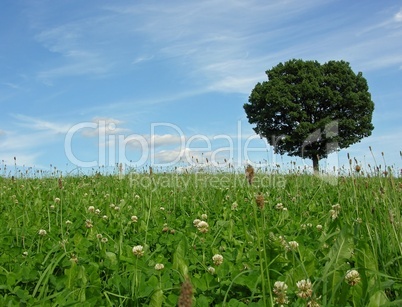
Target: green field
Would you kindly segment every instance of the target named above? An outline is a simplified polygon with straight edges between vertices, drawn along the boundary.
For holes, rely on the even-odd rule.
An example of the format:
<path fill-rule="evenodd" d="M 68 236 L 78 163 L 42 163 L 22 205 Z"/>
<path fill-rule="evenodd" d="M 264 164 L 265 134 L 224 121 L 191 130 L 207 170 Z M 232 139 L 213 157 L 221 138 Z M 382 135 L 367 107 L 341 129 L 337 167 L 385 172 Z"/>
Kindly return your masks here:
<path fill-rule="evenodd" d="M 266 173 L 257 169 L 253 184 L 249 185 L 243 173 L 156 173 L 130 174 L 123 176 L 94 174 L 90 176 L 31 178 L 0 178 L 0 245 L 0 306 L 178 306 L 179 298 L 196 306 L 267 306 L 284 304 L 290 306 L 402 306 L 402 179 L 382 174 L 366 176 L 356 172 L 349 176 L 334 178 L 330 181 L 311 175 L 292 173 L 284 175 Z"/>

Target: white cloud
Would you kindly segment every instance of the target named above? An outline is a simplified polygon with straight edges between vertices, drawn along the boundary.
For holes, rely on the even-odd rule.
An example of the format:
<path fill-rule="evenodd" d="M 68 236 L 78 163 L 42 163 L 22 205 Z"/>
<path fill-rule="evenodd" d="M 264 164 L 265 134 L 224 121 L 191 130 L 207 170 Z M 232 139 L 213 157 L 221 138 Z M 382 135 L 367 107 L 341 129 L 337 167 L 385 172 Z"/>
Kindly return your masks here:
<path fill-rule="evenodd" d="M 402 22 L 402 8 L 399 12 L 394 15 L 394 20 L 397 22 Z"/>
<path fill-rule="evenodd" d="M 26 127 L 30 129 L 30 130 L 45 131 L 56 134 L 64 134 L 70 129 L 71 125 L 67 124 L 53 122 L 47 121 L 32 117 L 20 114 L 12 115 L 18 120 L 19 120 L 18 124 L 24 127 Z"/>
<path fill-rule="evenodd" d="M 122 124 L 123 122 L 117 119 L 111 118 L 101 117 L 97 117 L 89 122 L 85 122 L 81 123 L 87 128 L 82 128 L 82 135 L 85 137 L 97 137 L 101 136 L 123 134 L 128 131 L 127 129 L 118 127 L 118 125 Z M 89 125 L 93 125 L 90 128 Z"/>

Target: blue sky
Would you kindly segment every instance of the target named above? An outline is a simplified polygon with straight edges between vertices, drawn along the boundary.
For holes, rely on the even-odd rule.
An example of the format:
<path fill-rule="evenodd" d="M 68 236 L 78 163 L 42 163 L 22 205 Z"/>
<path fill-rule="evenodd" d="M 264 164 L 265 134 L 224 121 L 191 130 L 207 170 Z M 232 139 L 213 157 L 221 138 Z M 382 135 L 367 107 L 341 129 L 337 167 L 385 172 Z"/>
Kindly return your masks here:
<path fill-rule="evenodd" d="M 95 168 L 112 166 L 121 162 L 137 167 L 153 164 L 163 167 L 177 163 L 182 165 L 198 158 L 200 163 L 207 159 L 224 164 L 225 159 L 239 166 L 247 159 L 254 162 L 263 161 L 270 164 L 296 162 L 298 166 L 311 166 L 311 162 L 294 157 L 277 157 L 264 141 L 255 136 L 242 107 L 256 83 L 267 79 L 264 71 L 292 58 L 323 62 L 330 60 L 346 60 L 355 72 L 361 71 L 368 82 L 375 106 L 373 121 L 375 128 L 371 136 L 323 161 L 323 167 L 347 165 L 347 154 L 366 165 L 384 164 L 383 151 L 386 164 L 399 169 L 401 165 L 402 111 L 402 1 L 338 1 L 334 0 L 238 1 L 209 0 L 205 1 L 152 1 L 4 0 L 0 12 L 0 167 L 12 170 L 15 162 L 19 168 L 50 169 L 50 164 L 64 171 L 72 171 L 77 165 Z"/>

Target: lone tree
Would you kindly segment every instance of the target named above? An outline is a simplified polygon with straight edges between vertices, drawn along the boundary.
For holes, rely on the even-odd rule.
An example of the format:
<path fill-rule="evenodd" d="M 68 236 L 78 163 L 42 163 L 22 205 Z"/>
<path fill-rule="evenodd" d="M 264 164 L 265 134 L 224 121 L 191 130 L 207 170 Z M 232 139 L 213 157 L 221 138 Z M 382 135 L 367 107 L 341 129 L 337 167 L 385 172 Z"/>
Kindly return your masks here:
<path fill-rule="evenodd" d="M 312 159 L 314 172 L 319 170 L 319 160 L 326 157 L 331 153 L 347 147 L 370 135 L 374 127 L 371 122 L 374 105 L 369 92 L 367 82 L 360 72 L 356 75 L 346 61 L 330 61 L 322 65 L 316 61 L 306 61 L 293 59 L 279 64 L 266 72 L 269 80 L 256 84 L 249 97 L 249 103 L 243 104 L 248 119 L 251 124 L 256 124 L 254 131 L 262 137 L 266 137 L 270 145 L 274 147 L 274 152 L 281 154 L 287 153 L 291 156 L 296 156 Z"/>

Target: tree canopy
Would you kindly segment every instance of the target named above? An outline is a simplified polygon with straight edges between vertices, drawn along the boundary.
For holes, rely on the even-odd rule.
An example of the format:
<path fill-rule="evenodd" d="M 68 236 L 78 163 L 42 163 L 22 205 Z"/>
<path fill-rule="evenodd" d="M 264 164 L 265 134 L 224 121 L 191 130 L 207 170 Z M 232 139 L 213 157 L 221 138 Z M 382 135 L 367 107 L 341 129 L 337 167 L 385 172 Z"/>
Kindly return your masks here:
<path fill-rule="evenodd" d="M 312 159 L 314 170 L 318 171 L 319 159 L 326 158 L 328 154 L 351 145 L 370 135 L 374 127 L 372 123 L 372 115 L 374 108 L 367 82 L 361 72 L 355 74 L 347 61 L 330 61 L 322 65 L 316 61 L 306 61 L 293 59 L 279 64 L 266 72 L 268 80 L 261 83 L 257 83 L 249 96 L 248 103 L 243 105 L 249 122 L 256 125 L 254 131 L 261 136 L 265 137 L 276 153 Z"/>

